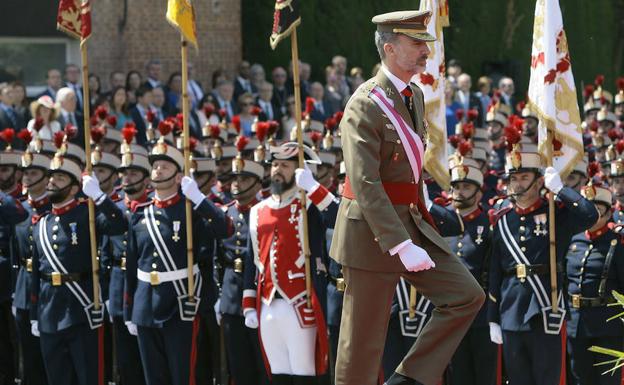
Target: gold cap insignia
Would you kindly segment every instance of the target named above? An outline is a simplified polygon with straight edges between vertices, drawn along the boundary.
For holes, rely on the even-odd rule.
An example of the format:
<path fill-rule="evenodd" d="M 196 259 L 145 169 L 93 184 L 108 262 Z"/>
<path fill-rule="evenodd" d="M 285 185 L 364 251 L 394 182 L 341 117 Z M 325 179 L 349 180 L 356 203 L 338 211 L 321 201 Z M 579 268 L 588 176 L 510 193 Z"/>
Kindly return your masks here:
<path fill-rule="evenodd" d="M 26 151 L 22 156 L 22 167 L 28 167 L 32 164 L 33 160 L 33 154 L 28 151 Z"/>
<path fill-rule="evenodd" d="M 52 170 L 56 170 L 61 168 L 63 164 L 63 156 L 60 154 L 56 154 L 53 159 L 51 163 L 51 168 Z"/>

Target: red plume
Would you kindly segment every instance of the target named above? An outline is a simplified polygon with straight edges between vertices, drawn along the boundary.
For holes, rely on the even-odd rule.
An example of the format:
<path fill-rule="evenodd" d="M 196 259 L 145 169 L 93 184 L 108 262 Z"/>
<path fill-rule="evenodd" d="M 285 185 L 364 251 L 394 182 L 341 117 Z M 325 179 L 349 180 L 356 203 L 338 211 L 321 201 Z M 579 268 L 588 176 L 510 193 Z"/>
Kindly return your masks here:
<path fill-rule="evenodd" d="M 623 153 L 624 151 L 624 140 L 618 140 L 616 144 L 616 150 L 618 154 L 618 155 Z"/>
<path fill-rule="evenodd" d="M 510 125 L 504 128 L 504 135 L 506 139 L 508 151 L 512 151 L 513 147 L 513 145 L 519 143 L 519 142 L 521 138 L 521 131 L 517 131 L 516 127 Z"/>
<path fill-rule="evenodd" d="M 210 130 L 210 136 L 212 139 L 216 139 L 220 137 L 220 128 L 218 124 L 212 124 L 209 126 Z"/>
<path fill-rule="evenodd" d="M 343 111 L 337 111 L 333 116 L 336 121 L 337 126 L 340 123 L 343 117 L 344 113 Z"/>
<path fill-rule="evenodd" d="M 94 143 L 100 143 L 103 138 L 105 137 L 106 131 L 105 127 L 103 126 L 98 126 L 91 128 L 91 137 Z"/>
<path fill-rule="evenodd" d="M 617 79 L 616 82 L 617 89 L 620 91 L 624 91 L 624 77 L 621 77 Z"/>
<path fill-rule="evenodd" d="M 595 161 L 588 163 L 587 172 L 590 179 L 599 174 L 601 170 L 600 163 L 596 161 Z"/>
<path fill-rule="evenodd" d="M 239 152 L 242 152 L 248 144 L 249 144 L 250 140 L 248 137 L 241 135 L 237 137 L 235 144 L 236 147 Z"/>
<path fill-rule="evenodd" d="M 584 87 L 584 91 L 583 94 L 585 99 L 586 99 L 590 98 L 593 94 L 594 90 L 594 86 L 591 84 L 589 84 Z"/>
<path fill-rule="evenodd" d="M 78 129 L 77 127 L 73 125 L 68 123 L 65 127 L 64 129 L 65 135 L 66 135 L 68 139 L 72 139 L 76 137 L 78 133 Z"/>
<path fill-rule="evenodd" d="M 127 124 L 122 128 L 121 132 L 124 139 L 126 143 L 131 144 L 137 133 L 137 130 L 135 126 Z"/>
<path fill-rule="evenodd" d="M 333 132 L 333 131 L 337 125 L 336 119 L 333 116 L 328 118 L 325 121 L 325 127 L 328 131 Z"/>
<path fill-rule="evenodd" d="M 269 124 L 269 129 L 268 133 L 270 136 L 275 134 L 279 128 L 279 124 L 277 121 L 273 120 L 268 122 Z"/>
<path fill-rule="evenodd" d="M 616 140 L 621 138 L 621 134 L 619 133 L 617 129 L 613 128 L 607 132 L 608 137 L 612 140 L 610 141 L 616 141 Z"/>
<path fill-rule="evenodd" d="M 101 105 L 96 108 L 95 113 L 94 115 L 98 117 L 101 121 L 102 120 L 106 119 L 108 112 L 107 108 L 105 106 Z"/>
<path fill-rule="evenodd" d="M 469 121 L 474 122 L 478 118 L 479 114 L 478 110 L 476 109 L 469 109 L 467 112 L 467 117 Z"/>
<path fill-rule="evenodd" d="M 173 131 L 175 127 L 175 123 L 171 120 L 167 119 L 158 123 L 158 130 L 163 137 L 168 135 L 169 134 Z"/>
<path fill-rule="evenodd" d="M 193 136 L 189 137 L 189 147 L 191 152 L 194 152 L 198 144 L 198 140 L 194 137 Z"/>
<path fill-rule="evenodd" d="M 269 131 L 270 126 L 270 122 L 258 122 L 256 125 L 256 138 L 262 143 L 265 139 Z"/>
<path fill-rule="evenodd" d="M 317 131 L 313 131 L 309 133 L 309 137 L 311 140 L 315 145 L 318 144 L 319 141 L 322 140 L 323 134 Z"/>
<path fill-rule="evenodd" d="M 460 154 L 465 157 L 471 150 L 472 152 L 472 145 L 469 141 L 465 140 L 462 140 L 459 144 L 457 149 Z"/>
<path fill-rule="evenodd" d="M 213 104 L 212 103 L 208 103 L 203 107 L 203 111 L 207 119 L 208 118 L 214 113 L 215 108 Z"/>
<path fill-rule="evenodd" d="M 461 121 L 463 119 L 464 115 L 464 110 L 462 109 L 457 109 L 455 112 L 456 119 L 459 121 Z"/>
<path fill-rule="evenodd" d="M 440 206 L 446 206 L 450 203 L 449 199 L 441 196 L 437 196 L 439 197 L 434 198 L 433 203 Z"/>
<path fill-rule="evenodd" d="M 38 132 L 42 129 L 44 125 L 44 121 L 42 117 L 37 117 L 35 120 L 33 129 Z"/>
<path fill-rule="evenodd" d="M 232 117 L 232 123 L 237 133 L 240 134 L 241 128 L 241 124 L 240 115 L 236 115 Z"/>
<path fill-rule="evenodd" d="M 602 74 L 598 75 L 597 75 L 594 82 L 597 87 L 601 87 L 604 81 L 604 75 L 600 75 Z"/>
<path fill-rule="evenodd" d="M 154 111 L 150 110 L 148 110 L 146 114 L 146 119 L 148 122 L 149 123 L 153 123 L 156 118 L 156 115 Z"/>
<path fill-rule="evenodd" d="M 250 112 L 254 116 L 258 116 L 262 111 L 262 109 L 258 106 L 253 106 Z"/>
<path fill-rule="evenodd" d="M 456 149 L 457 149 L 460 142 L 460 137 L 457 135 L 452 135 L 448 137 L 448 141 L 451 146 Z"/>
<path fill-rule="evenodd" d="M 553 143 L 553 148 L 554 152 L 560 152 L 561 149 L 563 144 L 562 143 L 562 142 L 555 138 L 553 138 L 552 145 Z"/>
<path fill-rule="evenodd" d="M 305 115 L 307 116 L 311 115 L 310 114 L 314 109 L 315 99 L 311 97 L 307 97 L 305 101 L 305 106 L 306 104 L 305 111 Z"/>
<path fill-rule="evenodd" d="M 474 124 L 475 123 L 469 122 L 462 125 L 462 135 L 465 139 L 469 139 L 473 137 L 475 131 Z"/>
<path fill-rule="evenodd" d="M 181 131 L 183 130 L 184 122 L 184 118 L 183 113 L 177 113 L 175 119 L 172 118 L 173 122 L 174 120 L 175 128 L 176 130 Z"/>
<path fill-rule="evenodd" d="M 55 145 L 59 150 L 62 146 L 64 141 L 65 135 L 66 134 L 62 131 L 61 131 L 54 133 L 53 140 Z"/>
<path fill-rule="evenodd" d="M 225 118 L 227 115 L 227 110 L 224 108 L 220 108 L 222 109 L 219 109 L 218 113 L 221 119 Z"/>
<path fill-rule="evenodd" d="M 117 118 L 115 115 L 111 115 L 106 118 L 106 123 L 112 127 L 116 127 L 117 123 Z"/>
<path fill-rule="evenodd" d="M 589 130 L 590 128 L 590 131 L 594 132 L 594 133 L 598 131 L 599 125 L 598 121 L 594 120 L 590 125 Z"/>
<path fill-rule="evenodd" d="M 97 115 L 94 115 L 90 117 L 90 125 L 92 126 L 96 126 L 99 122 Z"/>
<path fill-rule="evenodd" d="M 32 133 L 27 129 L 23 129 L 18 132 L 17 137 L 20 139 L 25 143 L 27 147 L 31 141 L 32 141 L 33 137 Z"/>

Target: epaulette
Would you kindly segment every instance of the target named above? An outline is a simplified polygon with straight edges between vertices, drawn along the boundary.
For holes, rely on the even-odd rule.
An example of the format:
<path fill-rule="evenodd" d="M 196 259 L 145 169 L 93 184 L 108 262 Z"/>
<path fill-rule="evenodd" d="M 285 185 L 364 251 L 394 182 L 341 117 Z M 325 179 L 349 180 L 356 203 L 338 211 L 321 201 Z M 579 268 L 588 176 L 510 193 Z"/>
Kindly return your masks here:
<path fill-rule="evenodd" d="M 507 213 L 512 210 L 513 206 L 507 206 L 497 210 L 493 209 L 488 210 L 488 215 L 490 223 L 491 226 L 495 226 L 499 219 L 501 218 Z"/>
<path fill-rule="evenodd" d="M 134 201 L 131 202 L 131 210 L 134 214 L 139 208 L 145 207 L 150 205 L 154 202 L 153 198 L 148 200 L 144 202 Z"/>

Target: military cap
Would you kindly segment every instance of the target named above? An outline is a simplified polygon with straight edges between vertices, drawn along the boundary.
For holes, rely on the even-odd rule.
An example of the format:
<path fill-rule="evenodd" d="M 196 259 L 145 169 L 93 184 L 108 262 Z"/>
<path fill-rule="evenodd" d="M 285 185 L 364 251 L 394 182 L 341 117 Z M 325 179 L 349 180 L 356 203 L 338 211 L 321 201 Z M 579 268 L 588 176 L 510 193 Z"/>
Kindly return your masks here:
<path fill-rule="evenodd" d="M 299 151 L 298 143 L 294 142 L 288 142 L 278 146 L 270 146 L 270 151 L 272 159 L 281 160 L 297 160 Z M 304 144 L 303 146 L 305 162 L 309 164 L 321 164 L 321 160 L 318 156 L 311 148 Z"/>
<path fill-rule="evenodd" d="M 33 153 L 28 150 L 23 153 L 21 160 L 21 167 L 24 169 L 37 168 L 45 170 L 49 169 L 50 163 L 50 157 L 40 153 Z"/>
<path fill-rule="evenodd" d="M 335 166 L 336 160 L 336 155 L 330 152 L 322 151 L 318 154 L 322 164 L 330 165 L 331 167 Z"/>
<path fill-rule="evenodd" d="M 184 158 L 182 153 L 174 146 L 169 144 L 164 140 L 165 136 L 161 136 L 158 141 L 153 147 L 151 152 L 148 157 L 149 162 L 151 165 L 158 160 L 166 160 L 173 163 L 177 166 L 180 171 L 184 168 Z"/>
<path fill-rule="evenodd" d="M 436 41 L 435 37 L 428 33 L 427 26 L 431 18 L 431 11 L 427 10 L 423 11 L 399 11 L 381 14 L 372 18 L 372 22 L 377 25 L 377 32 L 399 33 L 416 40 L 427 42 Z"/>
<path fill-rule="evenodd" d="M 73 178 L 75 183 L 77 183 L 81 180 L 82 170 L 79 164 L 71 158 L 64 154 L 63 150 L 59 148 L 59 150 L 56 154 L 52 159 L 49 165 L 48 174 L 49 175 L 59 172 L 65 173 L 66 174 Z"/>
<path fill-rule="evenodd" d="M 148 153 L 146 149 L 140 145 L 124 143 L 121 150 L 121 162 L 118 171 L 122 172 L 129 168 L 133 168 L 140 169 L 148 173 L 150 172 L 151 168 L 150 163 L 148 159 Z"/>
<path fill-rule="evenodd" d="M 466 182 L 475 184 L 480 187 L 483 183 L 483 175 L 479 168 L 467 165 L 461 162 L 451 169 L 451 178 L 450 183 L 452 184 L 462 182 Z"/>
<path fill-rule="evenodd" d="M 191 161 L 191 170 L 193 173 L 197 173 L 216 172 L 216 163 L 214 159 L 208 158 L 193 157 Z"/>

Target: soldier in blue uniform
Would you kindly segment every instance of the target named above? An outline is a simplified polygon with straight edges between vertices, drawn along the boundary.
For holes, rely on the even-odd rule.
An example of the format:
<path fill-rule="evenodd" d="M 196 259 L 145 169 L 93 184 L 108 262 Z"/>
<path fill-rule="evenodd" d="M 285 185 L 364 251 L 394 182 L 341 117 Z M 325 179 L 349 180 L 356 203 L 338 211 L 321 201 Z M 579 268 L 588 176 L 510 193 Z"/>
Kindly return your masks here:
<path fill-rule="evenodd" d="M 115 352 L 114 357 L 116 361 L 119 378 L 122 385 L 131 384 L 142 385 L 145 381 L 136 336 L 131 335 L 125 325 L 123 317 L 123 296 L 127 262 L 127 251 L 128 231 L 124 231 L 122 235 L 104 236 L 101 247 L 102 253 L 101 259 L 109 261 L 110 271 L 110 277 L 106 307 L 112 324 Z M 136 132 L 124 128 L 124 142 L 121 148 L 122 159 L 117 170 L 121 175 L 121 184 L 124 194 L 124 199 L 116 201 L 117 206 L 129 222 L 133 207 L 145 203 L 148 199 L 146 190 L 149 183 L 149 173 L 151 168 L 149 164 L 147 150 L 139 145 L 131 144 Z"/>
<path fill-rule="evenodd" d="M 624 226 L 624 160 L 621 155 L 611 161 L 609 173 L 609 187 L 615 200 L 615 204 L 613 208 L 613 220 L 617 226 Z"/>
<path fill-rule="evenodd" d="M 480 204 L 483 194 L 482 187 L 484 180 L 478 164 L 472 159 L 465 158 L 451 168 L 451 180 L 452 210 L 456 210 L 461 216 L 462 230 L 460 235 L 447 238 L 451 249 L 466 266 L 485 291 L 487 287 L 488 260 L 490 245 L 490 231 L 488 215 L 482 208 Z M 489 332 L 486 315 L 486 305 L 478 314 L 470 328 L 461 342 L 451 361 L 448 373 L 449 377 L 449 383 L 453 385 L 494 385 L 496 378 L 497 346 L 490 341 Z"/>
<path fill-rule="evenodd" d="M 41 348 L 49 384 L 73 384 L 90 385 L 98 383 L 98 371 L 103 370 L 102 357 L 98 357 L 98 335 L 103 322 L 103 304 L 96 310 L 93 295 L 91 255 L 87 202 L 77 200 L 75 195 L 79 192 L 82 169 L 65 154 L 70 148 L 64 142 L 51 162 L 48 173 L 49 179 L 47 190 L 52 207 L 51 212 L 41 217 L 33 230 L 34 235 L 31 318 L 33 335 L 40 335 Z M 97 178 L 87 175 L 82 177 L 82 192 L 94 201 L 96 208 L 96 234 L 116 235 L 123 232 L 127 224 L 121 212 L 99 187 Z"/>
<path fill-rule="evenodd" d="M 590 346 L 597 346 L 621 351 L 624 344 L 624 329 L 619 319 L 607 322 L 608 318 L 615 317 L 621 310 L 607 305 L 615 301 L 611 294 L 613 290 L 622 293 L 624 289 L 624 248 L 619 235 L 612 231 L 610 224 L 612 195 L 608 188 L 590 183 L 582 189 L 581 194 L 595 204 L 600 214 L 599 218 L 590 229 L 573 237 L 567 252 L 566 261 L 568 304 L 570 319 L 567 324 L 567 344 L 571 362 L 572 385 L 615 385 L 621 383 L 621 368 L 612 373 L 601 375 L 608 367 L 595 365 L 608 360 L 607 356 L 587 351 Z"/>
<path fill-rule="evenodd" d="M 262 186 L 261 182 L 264 175 L 264 168 L 262 164 L 237 157 L 232 161 L 232 173 L 234 177 L 231 186 L 231 192 L 235 200 L 225 207 L 226 213 L 233 220 L 235 231 L 232 236 L 220 242 L 216 263 L 221 267 L 222 277 L 219 283 L 220 287 L 220 295 L 215 307 L 217 318 L 222 326 L 224 341 L 231 378 L 238 385 L 246 385 L 267 384 L 268 380 L 264 366 L 260 349 L 257 330 L 246 327 L 242 309 L 243 287 L 243 272 L 247 251 L 247 240 L 249 236 L 249 211 L 258 201 L 257 195 Z"/>
<path fill-rule="evenodd" d="M 14 226 L 26 219 L 28 215 L 21 205 L 19 197 L 20 193 L 19 180 L 21 173 L 19 169 L 21 153 L 12 149 L 10 145 L 0 153 L 0 275 L 0 347 L 0 384 L 12 384 L 15 378 L 14 365 L 15 322 L 12 315 L 11 302 L 11 295 L 13 290 L 12 267 L 11 263 L 14 240 Z"/>
<path fill-rule="evenodd" d="M 559 383 L 562 373 L 562 339 L 561 330 L 565 316 L 563 294 L 559 283 L 558 312 L 552 311 L 550 286 L 548 202 L 539 195 L 543 186 L 557 195 L 560 202 L 556 210 L 556 238 L 557 262 L 561 264 L 572 236 L 588 228 L 596 221 L 598 214 L 594 205 L 569 187 L 564 187 L 558 172 L 551 166 L 541 176 L 541 154 L 519 151 L 517 144 L 512 142 L 513 148 L 506 158 L 506 171 L 509 176 L 508 192 L 513 201 L 511 205 L 498 210 L 494 215 L 490 262 L 488 314 L 491 340 L 502 346 L 506 371 L 511 384 L 532 385 L 550 385 Z M 557 269 L 558 283 L 564 282 L 562 272 Z"/>
<path fill-rule="evenodd" d="M 23 372 L 21 378 L 23 385 L 35 385 L 47 383 L 40 345 L 38 337 L 32 336 L 30 318 L 30 297 L 32 265 L 32 251 L 34 247 L 34 238 L 33 229 L 38 217 L 45 215 L 51 210 L 51 204 L 47 196 L 46 188 L 48 183 L 47 170 L 50 164 L 50 157 L 37 153 L 32 153 L 27 150 L 22 157 L 21 165 L 23 170 L 22 183 L 28 194 L 28 199 L 22 204 L 28 214 L 28 218 L 15 227 L 15 234 L 17 247 L 14 256 L 14 267 L 18 268 L 13 304 L 17 329 L 17 333 L 23 366 Z"/>
<path fill-rule="evenodd" d="M 192 224 L 194 250 L 199 250 L 205 240 L 222 238 L 227 235 L 228 229 L 226 218 L 221 210 L 206 198 L 192 178 L 182 176 L 184 160 L 181 152 L 173 146 L 165 142 L 164 134 L 148 155 L 151 166 L 151 182 L 155 189 L 154 198 L 145 204 L 135 206 L 129 225 L 124 301 L 124 318 L 130 333 L 138 335 L 139 346 L 146 382 L 150 385 L 166 384 L 171 385 L 188 384 L 191 377 L 195 375 L 196 340 L 199 325 L 198 308 L 205 295 L 205 286 L 197 263 L 204 254 L 195 253 L 193 266 L 194 284 L 192 291 L 188 291 L 188 276 L 186 234 L 188 230 L 185 213 L 185 199 L 179 192 L 181 186 L 183 195 L 192 202 L 194 215 Z"/>

